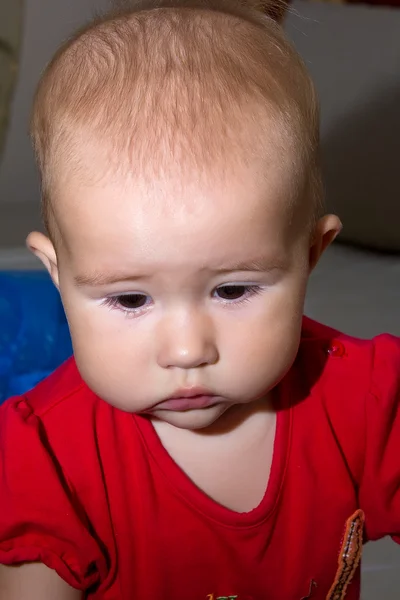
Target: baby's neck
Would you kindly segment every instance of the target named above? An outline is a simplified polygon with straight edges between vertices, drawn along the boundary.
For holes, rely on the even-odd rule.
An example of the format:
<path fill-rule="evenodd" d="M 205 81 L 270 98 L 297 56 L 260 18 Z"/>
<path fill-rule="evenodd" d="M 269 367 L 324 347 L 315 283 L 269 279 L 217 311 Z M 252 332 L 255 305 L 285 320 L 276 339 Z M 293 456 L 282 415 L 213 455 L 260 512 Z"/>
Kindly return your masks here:
<path fill-rule="evenodd" d="M 179 429 L 164 422 L 154 422 L 155 429 L 164 447 L 171 457 L 193 482 L 199 488 L 215 501 L 237 512 L 246 512 L 256 507 L 262 500 L 268 483 L 274 444 L 276 424 L 276 416 L 269 398 L 246 405 L 241 405 L 233 407 L 211 427 L 206 430 L 193 431 Z"/>

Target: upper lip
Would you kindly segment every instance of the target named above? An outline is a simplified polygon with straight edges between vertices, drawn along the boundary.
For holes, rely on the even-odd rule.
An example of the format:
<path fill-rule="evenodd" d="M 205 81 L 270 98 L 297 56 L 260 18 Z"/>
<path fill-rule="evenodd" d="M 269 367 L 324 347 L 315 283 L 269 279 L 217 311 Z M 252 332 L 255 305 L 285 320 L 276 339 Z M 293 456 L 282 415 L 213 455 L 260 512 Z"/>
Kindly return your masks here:
<path fill-rule="evenodd" d="M 178 390 L 168 397 L 168 399 L 183 398 L 191 398 L 201 396 L 212 396 L 216 395 L 209 390 L 205 388 L 201 387 L 192 387 L 190 388 L 183 388 Z"/>

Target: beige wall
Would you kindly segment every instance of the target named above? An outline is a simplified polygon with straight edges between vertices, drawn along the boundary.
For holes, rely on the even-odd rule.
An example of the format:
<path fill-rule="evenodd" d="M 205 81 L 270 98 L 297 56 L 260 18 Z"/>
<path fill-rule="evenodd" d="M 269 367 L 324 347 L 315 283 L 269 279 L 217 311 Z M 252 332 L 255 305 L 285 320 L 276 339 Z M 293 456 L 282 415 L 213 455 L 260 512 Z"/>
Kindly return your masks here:
<path fill-rule="evenodd" d="M 6 203 L 38 203 L 38 186 L 29 142 L 27 135 L 29 112 L 35 86 L 41 71 L 61 41 L 73 30 L 87 19 L 95 8 L 100 9 L 105 5 L 105 0 L 25 0 L 25 27 L 19 79 L 14 99 L 12 116 L 5 149 L 0 168 L 0 223 L 6 219 L 6 210 L 1 204 Z"/>

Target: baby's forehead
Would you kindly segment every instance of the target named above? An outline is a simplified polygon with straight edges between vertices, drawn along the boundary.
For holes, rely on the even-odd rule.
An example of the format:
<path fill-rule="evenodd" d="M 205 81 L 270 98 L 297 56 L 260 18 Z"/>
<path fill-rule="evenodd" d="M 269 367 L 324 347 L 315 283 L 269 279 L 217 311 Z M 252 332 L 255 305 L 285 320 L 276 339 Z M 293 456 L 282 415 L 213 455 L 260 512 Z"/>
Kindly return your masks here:
<path fill-rule="evenodd" d="M 227 231 L 226 248 L 230 251 L 240 245 L 244 251 L 248 247 L 254 255 L 257 248 L 251 249 L 253 242 L 258 239 L 269 238 L 273 246 L 277 241 L 291 237 L 295 203 L 294 196 L 295 185 L 288 165 L 284 168 L 280 159 L 276 156 L 267 169 L 257 160 L 244 162 L 233 169 L 217 170 L 213 172 L 172 170 L 167 175 L 150 178 L 146 177 L 123 176 L 110 172 L 98 179 L 85 180 L 83 171 L 77 176 L 72 174 L 65 182 L 56 205 L 56 217 L 59 229 L 66 244 L 77 257 L 89 249 L 95 255 L 101 255 L 107 242 L 111 256 L 115 250 L 137 246 L 135 253 L 146 247 L 150 257 L 153 253 L 155 240 L 157 248 L 173 242 L 180 248 L 182 254 L 195 252 L 187 244 L 188 240 L 192 241 L 196 248 L 211 249 Z"/>
<path fill-rule="evenodd" d="M 277 264 L 295 238 L 287 202 L 279 194 L 280 188 L 272 181 L 268 197 L 251 182 L 249 172 L 242 177 L 232 178 L 230 185 L 184 185 L 141 187 L 128 185 L 88 187 L 82 191 L 78 202 L 76 193 L 72 206 L 65 204 L 60 216 L 61 232 L 73 271 L 82 272 L 126 270 L 139 271 L 146 274 L 179 272 L 185 277 L 220 269 L 235 270 L 232 265 L 264 261 L 270 265 Z"/>

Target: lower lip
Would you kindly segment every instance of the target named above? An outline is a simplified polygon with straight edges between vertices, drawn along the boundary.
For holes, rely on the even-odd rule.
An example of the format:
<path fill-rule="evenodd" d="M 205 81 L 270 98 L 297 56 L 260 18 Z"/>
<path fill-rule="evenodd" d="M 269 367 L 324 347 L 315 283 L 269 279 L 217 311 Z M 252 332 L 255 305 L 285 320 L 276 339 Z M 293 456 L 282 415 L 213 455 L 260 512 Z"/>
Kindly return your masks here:
<path fill-rule="evenodd" d="M 158 409 L 162 409 L 174 411 L 186 411 L 207 408 L 214 405 L 218 403 L 220 399 L 218 396 L 200 395 L 195 397 L 185 398 L 172 398 L 165 401 L 159 404 L 154 408 Z"/>

